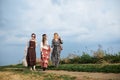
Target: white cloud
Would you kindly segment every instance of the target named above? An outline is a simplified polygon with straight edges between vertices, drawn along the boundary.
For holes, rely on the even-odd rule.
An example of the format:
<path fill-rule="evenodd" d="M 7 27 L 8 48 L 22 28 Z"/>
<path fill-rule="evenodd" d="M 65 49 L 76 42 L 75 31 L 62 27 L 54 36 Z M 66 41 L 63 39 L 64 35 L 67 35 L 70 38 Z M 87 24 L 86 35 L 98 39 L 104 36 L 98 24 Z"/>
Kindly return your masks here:
<path fill-rule="evenodd" d="M 16 33 L 16 34 L 26 34 L 28 35 L 32 33 L 30 32 L 34 32 L 39 34 L 42 33 L 48 33 L 48 34 L 50 37 L 52 33 L 57 32 L 61 34 L 64 38 L 64 40 L 79 41 L 77 42 L 84 41 L 92 41 L 92 42 L 101 40 L 102 41 L 108 41 L 111 39 L 120 39 L 119 35 L 120 33 L 120 18 L 119 14 L 120 12 L 117 4 L 116 4 L 119 0 L 112 1 L 108 1 L 100 0 L 102 1 L 94 0 L 91 1 L 87 0 L 57 0 L 56 2 L 53 0 L 27 0 L 25 1 L 27 8 L 27 9 L 23 7 L 19 6 L 21 7 L 18 11 L 22 12 L 21 13 L 21 15 L 17 17 L 17 25 L 19 28 L 15 30 L 19 32 L 19 33 Z M 13 33 L 14 35 L 12 38 L 15 40 L 20 40 L 18 39 L 20 38 Z M 13 31 L 14 30 L 10 30 L 11 34 Z M 22 39 L 19 41 L 22 41 L 26 39 Z M 20 32 L 19 31 L 20 29 L 22 31 Z M 10 40 L 8 39 L 8 41 L 12 41 Z M 10 31 L 6 32 L 7 33 Z M 73 37 L 72 39 L 70 38 Z"/>

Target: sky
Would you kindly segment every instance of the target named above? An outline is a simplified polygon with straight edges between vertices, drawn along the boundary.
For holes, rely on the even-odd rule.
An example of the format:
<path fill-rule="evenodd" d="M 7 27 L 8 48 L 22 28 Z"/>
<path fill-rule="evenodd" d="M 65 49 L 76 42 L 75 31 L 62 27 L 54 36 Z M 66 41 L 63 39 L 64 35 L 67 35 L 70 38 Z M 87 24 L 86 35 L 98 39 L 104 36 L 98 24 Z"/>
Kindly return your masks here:
<path fill-rule="evenodd" d="M 97 50 L 98 46 L 98 45 L 102 45 L 103 49 L 111 52 L 112 53 L 119 52 L 120 50 L 120 0 L 0 0 L 0 52 L 0 66 L 3 65 L 13 64 L 21 62 L 22 59 L 24 55 L 24 49 L 26 45 L 26 44 L 29 40 L 32 33 L 36 33 L 37 39 L 37 48 L 36 50 L 38 59 L 40 56 L 40 49 L 41 35 L 45 33 L 47 34 L 49 43 L 50 44 L 53 37 L 53 35 L 56 31 L 59 34 L 63 41 L 63 50 L 61 53 L 61 58 L 63 58 L 70 54 L 70 53 L 74 53 L 81 56 L 83 51 Z"/>

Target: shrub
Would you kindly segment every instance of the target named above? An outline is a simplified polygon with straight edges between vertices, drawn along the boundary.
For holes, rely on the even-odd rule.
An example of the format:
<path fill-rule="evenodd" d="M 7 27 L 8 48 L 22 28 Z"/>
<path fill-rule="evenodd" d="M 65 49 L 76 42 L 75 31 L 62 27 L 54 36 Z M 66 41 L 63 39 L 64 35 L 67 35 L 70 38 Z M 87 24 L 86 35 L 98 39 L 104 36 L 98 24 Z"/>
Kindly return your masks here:
<path fill-rule="evenodd" d="M 80 63 L 92 63 L 92 57 L 88 54 L 84 52 L 83 53 L 83 54 L 80 59 Z"/>

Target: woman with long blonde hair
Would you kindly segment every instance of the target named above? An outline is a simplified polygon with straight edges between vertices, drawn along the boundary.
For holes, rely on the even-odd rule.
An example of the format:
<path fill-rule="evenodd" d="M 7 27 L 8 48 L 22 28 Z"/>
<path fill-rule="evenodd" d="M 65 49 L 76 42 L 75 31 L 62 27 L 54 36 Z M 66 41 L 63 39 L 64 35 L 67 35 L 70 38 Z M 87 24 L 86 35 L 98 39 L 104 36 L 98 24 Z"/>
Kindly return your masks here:
<path fill-rule="evenodd" d="M 59 33 L 54 33 L 54 37 L 52 41 L 52 51 L 51 56 L 52 64 L 56 67 L 58 67 L 60 60 L 60 54 L 62 49 L 62 45 L 60 44 L 64 44 L 63 43 L 61 39 L 58 34 Z"/>

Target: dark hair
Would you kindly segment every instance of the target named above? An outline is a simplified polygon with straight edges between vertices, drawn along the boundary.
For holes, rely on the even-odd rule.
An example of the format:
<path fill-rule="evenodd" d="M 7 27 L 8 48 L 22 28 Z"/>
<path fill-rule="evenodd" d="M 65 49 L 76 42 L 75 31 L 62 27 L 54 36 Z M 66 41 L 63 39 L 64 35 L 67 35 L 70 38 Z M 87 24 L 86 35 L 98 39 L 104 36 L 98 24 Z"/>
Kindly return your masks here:
<path fill-rule="evenodd" d="M 36 34 L 34 33 L 32 33 L 31 36 L 32 37 L 36 38 Z"/>
<path fill-rule="evenodd" d="M 43 45 L 45 45 L 46 37 L 48 35 L 44 34 L 43 33 L 42 38 Z"/>

